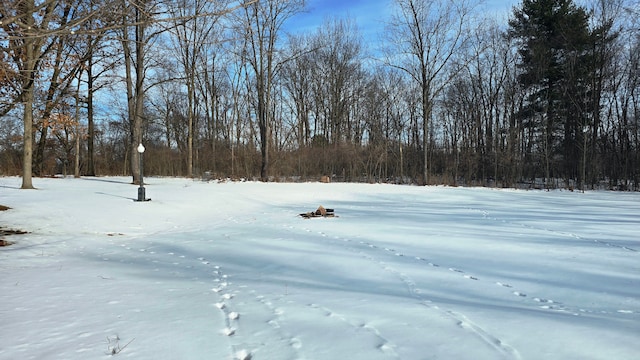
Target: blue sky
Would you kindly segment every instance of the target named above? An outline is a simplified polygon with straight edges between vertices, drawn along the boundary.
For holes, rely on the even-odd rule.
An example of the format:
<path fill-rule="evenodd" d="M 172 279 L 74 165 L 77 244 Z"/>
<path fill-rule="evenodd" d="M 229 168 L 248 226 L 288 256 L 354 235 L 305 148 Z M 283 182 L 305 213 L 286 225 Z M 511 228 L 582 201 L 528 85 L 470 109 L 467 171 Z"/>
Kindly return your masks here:
<path fill-rule="evenodd" d="M 296 16 L 288 21 L 287 26 L 293 32 L 312 32 L 322 25 L 325 19 L 334 17 L 343 18 L 349 17 L 354 20 L 357 24 L 361 33 L 365 37 L 373 37 L 384 29 L 384 22 L 387 21 L 391 13 L 394 0 L 307 0 L 307 12 Z M 500 17 L 504 17 L 506 24 L 506 18 L 511 12 L 512 7 L 520 4 L 522 0 L 485 0 L 483 4 L 479 6 L 478 11 L 488 11 L 494 13 Z"/>

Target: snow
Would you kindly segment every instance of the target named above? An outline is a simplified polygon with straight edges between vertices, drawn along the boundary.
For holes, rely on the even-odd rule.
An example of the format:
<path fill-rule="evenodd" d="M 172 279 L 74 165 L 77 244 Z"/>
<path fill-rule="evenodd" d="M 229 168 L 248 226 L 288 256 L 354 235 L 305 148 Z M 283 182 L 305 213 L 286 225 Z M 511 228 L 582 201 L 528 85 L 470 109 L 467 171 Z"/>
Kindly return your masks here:
<path fill-rule="evenodd" d="M 33 179 L 38 190 L 19 190 L 20 178 L 0 177 L 0 204 L 13 208 L 0 213 L 0 227 L 27 230 L 30 234 L 5 237 L 16 244 L 0 248 L 0 332 L 0 359 L 240 359 L 623 359 L 637 359 L 640 352 L 640 193 L 499 190 L 479 188 L 421 187 L 372 184 L 312 183 L 201 182 L 189 179 L 147 178 L 146 194 L 153 201 L 136 203 L 137 190 L 126 177 Z M 335 209 L 336 218 L 301 219 L 297 214 L 315 210 L 320 205 Z"/>

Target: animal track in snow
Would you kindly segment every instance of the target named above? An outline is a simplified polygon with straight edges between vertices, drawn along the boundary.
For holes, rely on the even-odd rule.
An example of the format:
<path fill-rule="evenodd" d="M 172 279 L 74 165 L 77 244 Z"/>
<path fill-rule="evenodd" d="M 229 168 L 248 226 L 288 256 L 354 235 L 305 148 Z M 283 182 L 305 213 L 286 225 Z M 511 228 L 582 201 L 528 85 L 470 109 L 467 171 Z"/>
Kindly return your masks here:
<path fill-rule="evenodd" d="M 290 343 L 291 347 L 295 349 L 299 349 L 302 348 L 302 342 L 297 338 L 293 337 L 292 339 L 291 337 Z"/>
<path fill-rule="evenodd" d="M 350 239 L 344 236 L 332 236 L 332 232 L 328 231 L 317 238 L 320 241 L 329 243 L 333 246 L 342 246 L 358 257 L 368 260 L 378 265 L 383 271 L 393 274 L 406 285 L 405 289 L 414 297 L 432 309 L 438 309 L 428 297 L 430 292 L 423 291 L 419 288 L 424 285 L 421 281 L 417 284 L 407 274 L 403 273 L 403 264 L 418 263 L 430 266 L 432 272 L 438 272 L 439 276 L 445 276 L 445 268 L 449 274 L 449 278 L 459 277 L 460 281 L 473 280 L 473 282 L 466 282 L 467 286 L 476 288 L 481 292 L 483 285 L 493 296 L 500 297 L 502 301 L 512 303 L 519 307 L 527 307 L 533 311 L 545 312 L 550 311 L 568 311 L 576 315 L 593 312 L 585 309 L 563 307 L 561 302 L 548 299 L 555 297 L 553 292 L 536 294 L 532 289 L 536 286 L 528 283 L 510 283 L 513 279 L 507 275 L 503 277 L 489 275 L 491 271 L 474 273 L 473 270 L 478 268 L 460 261 L 456 262 L 457 258 L 437 258 L 426 256 L 418 250 L 409 250 L 400 244 L 393 244 L 365 239 Z M 511 358 L 519 358 L 517 351 L 510 347 L 501 340 L 478 327 L 461 318 L 459 326 L 464 329 L 474 333 L 499 351 Z M 339 315 L 327 312 L 326 316 L 335 319 L 339 319 Z M 620 314 L 629 314 L 629 311 L 619 311 Z M 504 289 L 489 288 L 496 285 Z M 456 285 L 464 286 L 462 282 Z M 439 309 L 441 312 L 447 310 Z"/>
<path fill-rule="evenodd" d="M 304 346 L 301 340 L 287 332 L 281 325 L 283 321 L 283 317 L 287 312 L 282 308 L 275 306 L 272 301 L 262 295 L 258 295 L 255 299 L 268 311 L 265 311 L 269 314 L 268 319 L 264 322 L 270 327 L 271 331 L 276 333 L 275 337 L 282 341 L 268 343 L 268 346 L 273 347 L 278 346 L 287 350 L 286 352 L 290 353 L 290 356 L 285 358 L 292 358 L 296 359 L 303 358 L 299 351 Z M 281 297 L 277 297 L 272 300 L 277 301 L 281 300 Z M 282 353 L 283 349 L 278 352 Z"/>
<path fill-rule="evenodd" d="M 460 327 L 474 334 L 487 344 L 494 348 L 498 352 L 509 358 L 516 359 L 521 359 L 519 352 L 501 340 L 480 327 L 469 320 L 465 315 L 451 311 L 446 311 L 447 315 L 456 320 L 456 324 Z"/>
<path fill-rule="evenodd" d="M 526 224 L 510 220 L 503 219 L 499 219 L 493 216 L 489 216 L 489 212 L 486 210 L 477 209 L 473 208 L 467 208 L 467 210 L 473 211 L 481 213 L 483 218 L 488 220 L 497 221 L 508 224 L 520 226 L 529 229 L 543 231 L 551 233 L 559 236 L 566 237 L 570 237 L 583 242 L 592 241 L 592 242 L 604 247 L 608 247 L 617 248 L 622 250 L 634 252 L 638 252 L 638 249 L 633 248 L 623 245 L 616 244 L 609 242 L 597 239 L 591 239 L 583 237 L 575 233 L 568 232 L 550 229 L 548 228 L 536 226 L 530 224 Z"/>
<path fill-rule="evenodd" d="M 537 298 L 533 298 L 534 301 L 542 303 L 554 303 L 554 301 L 552 300 L 539 298 L 535 297 Z"/>
<path fill-rule="evenodd" d="M 208 289 L 214 297 L 211 304 L 215 312 L 220 314 L 219 320 L 212 320 L 212 324 L 219 326 L 218 334 L 228 339 L 228 354 L 227 359 L 251 359 L 252 354 L 243 343 L 234 343 L 234 339 L 239 331 L 237 326 L 241 320 L 241 314 L 233 305 L 233 300 L 236 292 L 231 291 L 231 282 L 228 275 L 224 274 L 220 266 L 212 264 L 210 260 L 203 256 L 190 256 L 167 244 L 150 242 L 142 246 L 134 246 L 130 244 L 113 244 L 121 249 L 129 251 L 137 259 L 141 262 L 147 262 L 153 265 L 153 271 L 164 271 L 167 276 L 174 276 L 181 280 L 190 281 L 197 286 L 204 285 L 203 291 L 207 291 L 207 283 L 199 273 L 193 277 L 188 276 L 196 268 L 202 273 L 207 274 L 208 281 L 213 283 Z M 101 255 L 101 259 L 105 261 L 113 261 L 105 255 Z M 171 292 L 180 291 L 176 288 L 168 288 L 167 291 Z M 160 281 L 155 284 L 162 284 Z"/>
<path fill-rule="evenodd" d="M 248 351 L 244 349 L 237 351 L 234 355 L 234 359 L 239 360 L 250 360 L 252 357 L 251 353 Z"/>
<path fill-rule="evenodd" d="M 228 291 L 231 284 L 228 280 L 228 276 L 222 272 L 220 266 L 215 265 L 212 272 L 215 277 L 213 281 L 217 283 L 217 287 L 210 289 L 215 293 L 219 294 L 219 301 L 213 304 L 215 306 L 223 317 L 225 326 L 219 332 L 226 337 L 231 338 L 235 336 L 238 329 L 233 325 L 240 321 L 240 313 L 236 311 L 233 311 L 229 305 L 229 300 L 234 299 L 234 294 Z M 237 344 L 232 342 L 234 340 L 230 340 L 229 345 L 230 352 L 233 359 L 239 359 L 248 360 L 252 358 L 252 353 L 245 349 L 245 345 L 241 343 Z M 209 262 L 203 258 L 198 258 L 201 263 L 208 266 Z"/>
<path fill-rule="evenodd" d="M 360 251 L 357 253 L 364 258 L 376 263 L 385 271 L 393 274 L 401 280 L 405 285 L 412 297 L 416 298 L 422 304 L 432 310 L 442 313 L 454 318 L 459 326 L 473 334 L 502 354 L 514 359 L 521 359 L 518 351 L 473 323 L 463 315 L 450 311 L 442 309 L 424 296 L 422 291 L 411 277 L 389 265 L 383 261 L 377 259 L 373 254 Z M 398 356 L 394 350 L 394 346 L 378 333 L 375 328 L 371 328 L 373 332 L 377 334 L 379 338 L 383 340 L 377 348 L 387 354 Z M 350 322 L 341 315 L 337 314 L 326 308 L 321 308 L 314 304 L 310 304 L 309 307 L 322 309 L 327 317 L 336 318 L 344 322 Z M 464 271 L 456 268 L 448 268 L 449 271 L 464 274 Z M 388 252 L 395 254 L 401 254 L 397 251 L 390 248 L 381 248 Z M 468 275 L 464 275 L 465 279 L 478 280 L 478 278 Z M 415 260 L 426 262 L 426 259 L 419 257 L 414 257 Z M 438 267 L 438 265 L 429 262 L 430 266 Z M 352 248 L 353 252 L 358 249 Z M 365 324 L 360 326 L 364 328 Z"/>
<path fill-rule="evenodd" d="M 380 351 L 387 355 L 398 359 L 399 357 L 395 350 L 395 345 L 382 335 L 377 328 L 367 323 L 358 322 L 348 318 L 341 314 L 335 312 L 328 308 L 313 303 L 308 305 L 308 307 L 321 312 L 323 316 L 333 319 L 356 330 L 360 329 L 364 330 L 375 338 L 378 345 L 375 347 Z"/>

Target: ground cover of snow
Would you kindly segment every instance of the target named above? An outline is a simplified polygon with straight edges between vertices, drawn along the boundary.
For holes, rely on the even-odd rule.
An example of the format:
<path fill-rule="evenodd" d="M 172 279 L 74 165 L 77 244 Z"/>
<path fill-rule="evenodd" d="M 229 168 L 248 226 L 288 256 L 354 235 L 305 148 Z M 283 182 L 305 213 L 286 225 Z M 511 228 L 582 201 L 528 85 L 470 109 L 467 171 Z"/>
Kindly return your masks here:
<path fill-rule="evenodd" d="M 25 230 L 30 234 L 5 237 L 16 244 L 0 248 L 0 359 L 271 359 L 411 359 L 638 359 L 640 348 L 640 193 L 533 191 L 331 183 L 202 182 L 190 179 L 147 178 L 146 194 L 152 201 L 136 203 L 137 190 L 126 177 L 33 179 L 37 190 L 19 190 L 20 178 L 0 177 L 0 204 L 13 208 L 0 213 L 0 227 Z M 298 214 L 315 210 L 319 205 L 335 209 L 336 218 L 301 219 Z"/>

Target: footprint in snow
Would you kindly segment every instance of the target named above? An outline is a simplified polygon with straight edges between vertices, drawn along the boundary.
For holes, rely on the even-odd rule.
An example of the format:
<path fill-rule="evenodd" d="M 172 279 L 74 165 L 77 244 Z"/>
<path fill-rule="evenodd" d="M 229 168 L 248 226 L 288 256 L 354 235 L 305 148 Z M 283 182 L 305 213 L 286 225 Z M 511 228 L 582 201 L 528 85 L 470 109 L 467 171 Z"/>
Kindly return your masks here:
<path fill-rule="evenodd" d="M 534 301 L 542 303 L 554 303 L 554 301 L 549 299 L 537 298 L 537 297 L 533 299 Z"/>
<path fill-rule="evenodd" d="M 295 337 L 291 339 L 290 344 L 294 349 L 299 349 L 303 346 L 302 345 L 301 341 L 297 338 L 296 339 Z"/>
<path fill-rule="evenodd" d="M 395 355 L 395 350 L 394 352 L 393 346 L 387 343 L 380 344 L 377 348 L 385 354 Z"/>
<path fill-rule="evenodd" d="M 243 349 L 236 352 L 235 357 L 235 359 L 240 360 L 251 360 L 252 356 L 250 352 L 246 350 Z"/>
<path fill-rule="evenodd" d="M 632 314 L 635 312 L 631 310 L 618 310 L 617 313 L 626 314 Z"/>
<path fill-rule="evenodd" d="M 270 320 L 267 322 L 272 328 L 277 329 L 281 328 L 280 327 L 279 323 L 277 322 L 279 321 L 274 320 Z"/>

